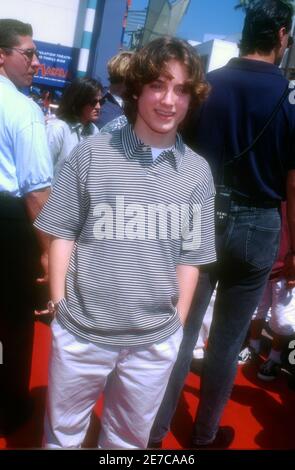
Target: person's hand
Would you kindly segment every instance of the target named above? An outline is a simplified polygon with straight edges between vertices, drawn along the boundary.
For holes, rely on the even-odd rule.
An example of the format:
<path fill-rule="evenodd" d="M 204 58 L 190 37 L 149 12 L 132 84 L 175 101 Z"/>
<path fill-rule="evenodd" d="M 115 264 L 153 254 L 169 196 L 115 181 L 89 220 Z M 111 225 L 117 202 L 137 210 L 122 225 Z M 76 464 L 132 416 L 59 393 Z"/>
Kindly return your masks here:
<path fill-rule="evenodd" d="M 46 316 L 54 318 L 54 314 L 50 312 L 48 308 L 47 308 L 43 310 L 34 310 L 34 314 L 37 318 L 38 317 Z"/>
<path fill-rule="evenodd" d="M 47 284 L 48 282 L 48 252 L 43 252 L 40 258 L 40 262 L 43 273 L 43 276 L 36 279 L 37 284 Z"/>
<path fill-rule="evenodd" d="M 291 253 L 288 253 L 285 259 L 285 264 L 283 270 L 283 275 L 286 280 L 286 288 L 289 289 L 293 289 L 295 286 L 295 254 Z"/>
<path fill-rule="evenodd" d="M 51 299 L 47 304 L 47 306 L 45 309 L 39 310 L 41 309 L 36 309 L 34 312 L 34 313 L 36 317 L 48 316 L 52 319 L 54 318 L 57 310 L 57 306 L 58 302 L 54 303 Z"/>

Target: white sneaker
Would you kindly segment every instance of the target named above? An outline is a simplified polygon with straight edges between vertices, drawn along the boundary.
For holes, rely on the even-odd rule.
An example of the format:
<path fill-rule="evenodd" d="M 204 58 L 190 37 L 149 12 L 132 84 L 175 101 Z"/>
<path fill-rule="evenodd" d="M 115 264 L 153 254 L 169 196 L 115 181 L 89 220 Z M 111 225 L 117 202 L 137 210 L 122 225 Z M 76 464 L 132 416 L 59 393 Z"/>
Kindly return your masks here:
<path fill-rule="evenodd" d="M 238 360 L 238 364 L 240 365 L 245 364 L 248 362 L 256 360 L 258 356 L 254 349 L 249 346 L 247 346 L 239 353 Z"/>

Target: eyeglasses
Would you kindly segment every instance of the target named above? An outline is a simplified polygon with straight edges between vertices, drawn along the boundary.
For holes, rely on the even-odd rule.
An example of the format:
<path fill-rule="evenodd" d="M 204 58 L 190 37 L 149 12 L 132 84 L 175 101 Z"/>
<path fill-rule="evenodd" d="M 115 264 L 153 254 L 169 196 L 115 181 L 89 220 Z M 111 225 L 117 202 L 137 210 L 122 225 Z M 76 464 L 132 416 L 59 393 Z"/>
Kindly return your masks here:
<path fill-rule="evenodd" d="M 289 36 L 288 39 L 287 47 L 289 48 L 293 45 L 294 41 L 293 36 Z"/>
<path fill-rule="evenodd" d="M 31 48 L 26 49 L 22 49 L 15 47 L 11 47 L 12 50 L 15 50 L 28 58 L 28 60 L 32 60 L 35 55 L 39 60 L 39 52 L 37 49 Z"/>
<path fill-rule="evenodd" d="M 18 52 L 24 56 L 29 60 L 31 61 L 35 55 L 39 60 L 39 52 L 37 49 L 33 48 L 23 49 L 15 47 L 0 46 L 1 47 L 4 49 L 16 50 Z"/>

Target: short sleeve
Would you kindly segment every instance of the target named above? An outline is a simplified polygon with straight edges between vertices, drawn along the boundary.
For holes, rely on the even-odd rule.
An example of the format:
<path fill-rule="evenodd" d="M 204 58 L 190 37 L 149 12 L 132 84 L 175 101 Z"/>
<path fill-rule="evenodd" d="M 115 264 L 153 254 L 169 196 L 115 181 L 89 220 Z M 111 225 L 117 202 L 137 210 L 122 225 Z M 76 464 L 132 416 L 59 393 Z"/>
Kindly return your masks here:
<path fill-rule="evenodd" d="M 207 173 L 202 183 L 202 194 L 200 194 L 200 188 L 197 188 L 191 198 L 189 207 L 182 217 L 182 245 L 179 264 L 186 265 L 202 265 L 211 263 L 216 261 L 215 238 L 215 220 L 214 213 L 215 191 L 212 175 L 208 165 L 207 167 Z"/>
<path fill-rule="evenodd" d="M 87 215 L 88 205 L 88 201 L 86 197 L 85 183 L 79 174 L 78 168 L 75 162 L 79 155 L 79 145 L 72 153 L 70 161 L 66 161 L 50 196 L 36 220 L 34 224 L 37 228 L 55 237 L 70 240 L 76 240 L 82 228 Z"/>
<path fill-rule="evenodd" d="M 51 185 L 53 173 L 53 167 L 47 142 L 44 120 L 41 111 L 27 108 L 28 114 L 24 120 L 24 124 L 17 132 L 15 140 L 15 145 L 14 149 L 16 173 L 21 194 L 25 194 Z"/>

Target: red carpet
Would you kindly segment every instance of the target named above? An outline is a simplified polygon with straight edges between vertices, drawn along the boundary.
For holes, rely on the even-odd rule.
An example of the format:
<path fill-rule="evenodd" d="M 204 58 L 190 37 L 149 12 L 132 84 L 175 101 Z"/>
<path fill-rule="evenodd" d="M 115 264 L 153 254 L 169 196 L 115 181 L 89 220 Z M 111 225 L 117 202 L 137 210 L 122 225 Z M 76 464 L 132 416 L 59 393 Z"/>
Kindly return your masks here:
<path fill-rule="evenodd" d="M 286 376 L 283 372 L 278 379 L 270 383 L 261 382 L 256 377 L 256 370 L 254 364 L 239 369 L 233 393 L 223 416 L 222 424 L 232 426 L 236 433 L 231 449 L 295 449 L 295 435 L 294 431 L 295 417 L 295 392 L 288 388 Z M 41 448 L 42 432 L 47 380 L 47 368 L 50 332 L 48 326 L 40 322 L 36 322 L 31 383 L 31 391 L 36 403 L 34 414 L 30 421 L 16 432 L 5 439 L 0 439 L 0 449 Z M 190 373 L 172 425 L 172 429 L 164 442 L 164 449 L 184 449 L 189 447 L 190 437 L 194 414 L 197 407 L 199 390 L 199 378 L 196 374 Z M 95 410 L 99 413 L 101 408 L 100 402 Z M 222 356 L 220 360 L 222 366 Z"/>

